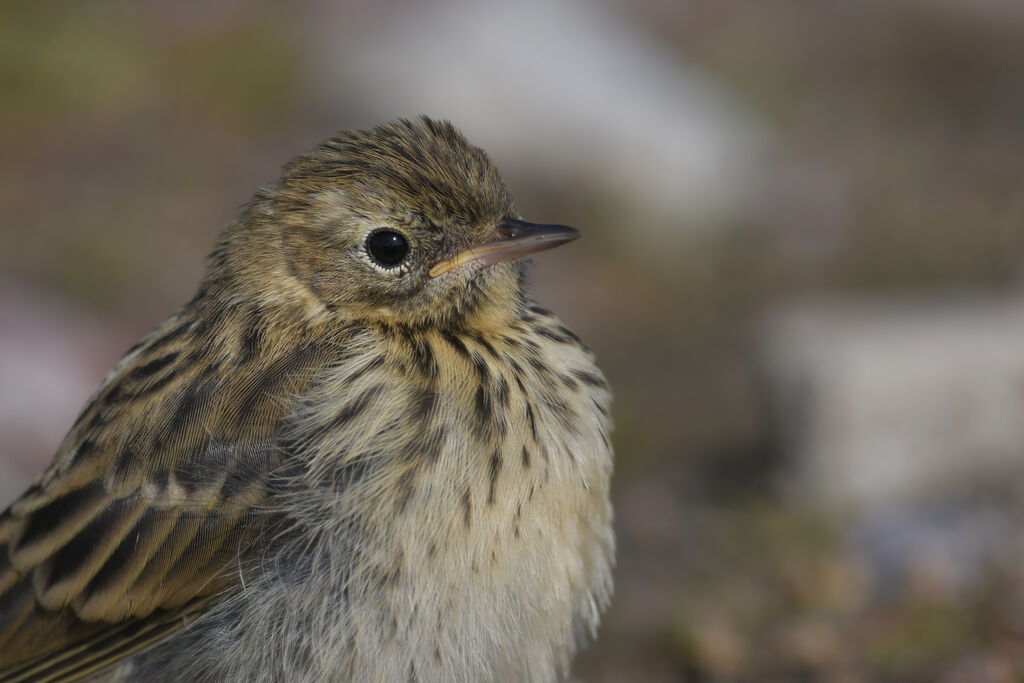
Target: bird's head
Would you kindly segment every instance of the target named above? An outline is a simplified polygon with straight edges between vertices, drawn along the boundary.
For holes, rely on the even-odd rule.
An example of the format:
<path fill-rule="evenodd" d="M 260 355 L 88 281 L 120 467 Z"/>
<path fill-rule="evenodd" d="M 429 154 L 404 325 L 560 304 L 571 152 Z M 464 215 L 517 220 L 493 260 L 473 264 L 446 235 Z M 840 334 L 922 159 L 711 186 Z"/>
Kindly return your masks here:
<path fill-rule="evenodd" d="M 278 182 L 259 196 L 241 225 L 256 224 L 262 229 L 249 231 L 278 241 L 263 253 L 286 264 L 287 277 L 294 278 L 333 313 L 355 319 L 387 321 L 415 326 L 485 324 L 488 316 L 511 315 L 522 300 L 523 256 L 560 245 L 579 236 L 573 228 L 527 223 L 519 219 L 516 207 L 498 172 L 483 150 L 469 144 L 451 124 L 423 118 L 390 122 L 371 129 L 341 133 L 287 164 Z"/>

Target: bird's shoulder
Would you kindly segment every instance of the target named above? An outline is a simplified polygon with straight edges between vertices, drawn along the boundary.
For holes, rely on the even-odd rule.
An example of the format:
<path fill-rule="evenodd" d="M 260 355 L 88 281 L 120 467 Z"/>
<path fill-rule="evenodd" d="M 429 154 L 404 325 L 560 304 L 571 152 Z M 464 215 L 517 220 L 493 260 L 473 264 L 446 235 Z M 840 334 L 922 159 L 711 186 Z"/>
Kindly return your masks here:
<path fill-rule="evenodd" d="M 6 680 L 28 666 L 54 674 L 109 663 L 172 631 L 238 581 L 238 563 L 255 548 L 273 521 L 260 510 L 268 496 L 268 476 L 282 465 L 281 432 L 293 397 L 300 394 L 330 354 L 314 337 L 279 335 L 255 313 L 211 316 L 186 308 L 130 349 L 105 378 L 68 433 L 50 467 L 0 517 L 0 680 Z"/>

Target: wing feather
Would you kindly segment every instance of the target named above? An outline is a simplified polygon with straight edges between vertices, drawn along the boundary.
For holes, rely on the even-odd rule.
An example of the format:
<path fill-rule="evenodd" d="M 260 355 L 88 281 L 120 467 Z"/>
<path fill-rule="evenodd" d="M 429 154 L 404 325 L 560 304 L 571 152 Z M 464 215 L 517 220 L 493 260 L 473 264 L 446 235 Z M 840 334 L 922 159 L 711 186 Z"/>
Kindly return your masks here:
<path fill-rule="evenodd" d="M 263 510 L 269 496 L 268 476 L 281 465 L 278 434 L 295 397 L 301 394 L 323 363 L 324 354 L 312 345 L 255 355 L 224 329 L 252 330 L 256 323 L 215 327 L 188 320 L 188 310 L 168 322 L 129 353 L 113 369 L 66 438 L 50 468 L 0 518 L 0 681 L 74 680 L 109 665 L 169 635 L 214 602 L 239 581 L 239 565 L 258 551 L 260 539 L 272 520 Z"/>

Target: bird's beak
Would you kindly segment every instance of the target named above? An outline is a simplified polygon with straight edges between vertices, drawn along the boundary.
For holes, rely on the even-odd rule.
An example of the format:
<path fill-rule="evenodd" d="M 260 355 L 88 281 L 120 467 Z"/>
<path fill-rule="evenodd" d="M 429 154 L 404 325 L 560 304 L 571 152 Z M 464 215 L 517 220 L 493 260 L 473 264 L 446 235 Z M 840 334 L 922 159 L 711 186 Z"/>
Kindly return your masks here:
<path fill-rule="evenodd" d="M 436 277 L 464 264 L 473 262 L 485 267 L 556 247 L 576 239 L 581 234 L 575 228 L 559 225 L 537 224 L 515 219 L 504 219 L 496 226 L 492 239 L 472 245 L 450 257 L 436 262 L 429 271 L 430 277 Z"/>

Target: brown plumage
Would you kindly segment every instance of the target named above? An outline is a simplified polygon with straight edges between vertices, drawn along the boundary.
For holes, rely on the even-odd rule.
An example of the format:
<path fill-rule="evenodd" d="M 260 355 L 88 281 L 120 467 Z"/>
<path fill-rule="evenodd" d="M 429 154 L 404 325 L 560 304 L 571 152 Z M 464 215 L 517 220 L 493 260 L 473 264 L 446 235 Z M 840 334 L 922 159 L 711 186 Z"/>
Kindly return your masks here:
<path fill-rule="evenodd" d="M 573 239 L 572 229 L 523 223 L 491 162 L 449 124 L 421 118 L 338 135 L 288 164 L 277 182 L 259 191 L 239 219 L 225 228 L 196 297 L 119 360 L 75 422 L 48 470 L 0 518 L 0 681 L 70 681 L 97 672 L 116 680 L 446 680 L 550 680 L 564 675 L 579 640 L 593 633 L 611 590 L 609 391 L 591 353 L 554 316 L 532 304 L 524 290 L 524 255 Z"/>

